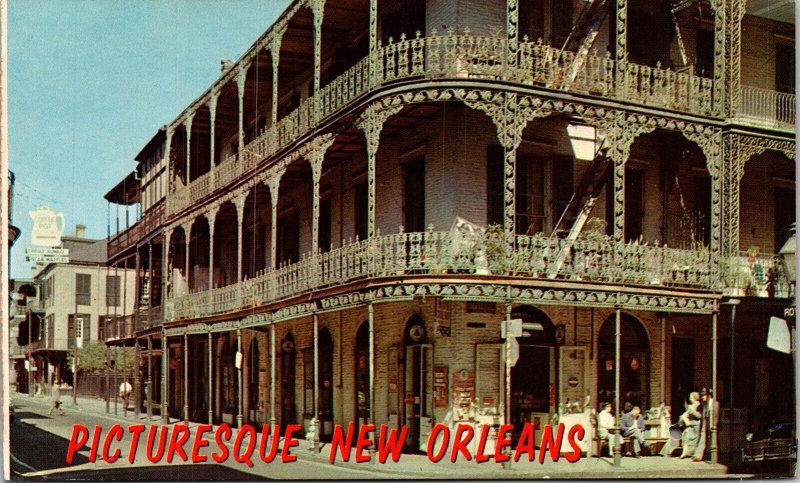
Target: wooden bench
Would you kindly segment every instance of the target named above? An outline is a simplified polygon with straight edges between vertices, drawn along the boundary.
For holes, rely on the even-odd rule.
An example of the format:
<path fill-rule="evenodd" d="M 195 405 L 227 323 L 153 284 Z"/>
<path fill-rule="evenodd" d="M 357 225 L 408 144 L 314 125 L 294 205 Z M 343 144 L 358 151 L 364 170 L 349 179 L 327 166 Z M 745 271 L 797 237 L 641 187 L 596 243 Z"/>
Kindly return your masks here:
<path fill-rule="evenodd" d="M 595 453 L 598 457 L 602 457 L 602 453 L 604 448 L 608 445 L 608 439 L 600 439 L 595 435 L 593 438 L 593 444 L 596 444 L 597 452 Z M 628 437 L 621 436 L 621 452 L 623 456 L 629 452 L 633 453 L 633 447 L 630 438 Z M 611 449 L 609 449 L 609 456 L 613 456 Z"/>

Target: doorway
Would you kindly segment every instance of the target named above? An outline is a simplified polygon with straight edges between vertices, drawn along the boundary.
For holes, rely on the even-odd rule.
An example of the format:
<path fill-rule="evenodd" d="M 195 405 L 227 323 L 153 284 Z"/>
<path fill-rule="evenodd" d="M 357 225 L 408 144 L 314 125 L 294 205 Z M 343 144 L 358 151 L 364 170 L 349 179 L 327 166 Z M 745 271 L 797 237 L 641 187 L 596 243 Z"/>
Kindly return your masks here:
<path fill-rule="evenodd" d="M 432 387 L 433 383 L 433 345 L 426 342 L 426 333 L 424 321 L 419 315 L 414 315 L 407 321 L 405 331 L 405 418 L 409 431 L 406 443 L 408 450 L 412 452 L 425 451 L 427 447 L 427 443 L 432 427 L 431 420 L 433 413 Z"/>
<path fill-rule="evenodd" d="M 360 325 L 356 335 L 355 374 L 356 421 L 357 429 L 362 425 L 370 422 L 370 383 L 369 348 L 369 325 L 368 321 L 364 321 Z"/>
<path fill-rule="evenodd" d="M 643 409 L 649 408 L 649 367 L 650 345 L 648 336 L 643 326 L 639 320 L 630 314 L 622 313 L 621 318 L 620 351 L 620 388 L 621 392 L 620 401 L 621 405 L 628 402 Z M 604 321 L 599 333 L 598 342 L 597 372 L 598 376 L 598 403 L 611 402 L 614 406 L 615 396 L 615 358 L 616 352 L 615 335 L 616 317 L 613 313 Z M 620 409 L 615 407 L 615 412 L 619 413 Z"/>
<path fill-rule="evenodd" d="M 281 415 L 281 425 L 296 424 L 297 420 L 296 416 L 295 403 L 295 348 L 293 335 L 289 332 L 281 342 L 281 359 L 280 363 L 281 385 L 281 403 L 280 407 Z"/>
<path fill-rule="evenodd" d="M 539 309 L 529 306 L 515 307 L 511 314 L 511 319 L 520 319 L 534 328 L 524 332 L 523 337 L 519 338 L 519 358 L 516 365 L 511 370 L 511 422 L 514 426 L 512 441 L 517 439 L 526 422 L 536 425 L 549 421 L 549 415 L 556 411 L 556 384 L 555 369 L 557 365 L 555 354 L 555 327 L 549 317 Z"/>
<path fill-rule="evenodd" d="M 688 398 L 690 392 L 696 389 L 694 376 L 695 372 L 695 339 L 687 337 L 672 337 L 671 344 L 671 394 L 671 412 L 674 420 L 683 412 L 681 409 Z"/>
<path fill-rule="evenodd" d="M 319 389 L 320 399 L 319 416 L 321 428 L 320 440 L 324 442 L 330 442 L 333 432 L 333 410 L 334 406 L 333 395 L 333 343 L 330 333 L 327 328 L 323 328 L 319 333 Z"/>

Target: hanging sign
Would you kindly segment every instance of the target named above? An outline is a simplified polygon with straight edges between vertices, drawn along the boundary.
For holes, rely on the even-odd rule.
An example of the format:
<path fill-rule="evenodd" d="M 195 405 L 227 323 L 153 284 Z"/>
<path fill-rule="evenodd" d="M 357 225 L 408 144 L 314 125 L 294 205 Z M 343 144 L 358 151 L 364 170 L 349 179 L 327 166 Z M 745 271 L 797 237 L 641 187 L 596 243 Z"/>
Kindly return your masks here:
<path fill-rule="evenodd" d="M 33 224 L 31 230 L 32 244 L 36 246 L 49 247 L 58 247 L 62 243 L 61 238 L 64 227 L 64 215 L 60 212 L 56 213 L 50 207 L 44 206 L 40 206 L 28 212 L 33 220 Z"/>

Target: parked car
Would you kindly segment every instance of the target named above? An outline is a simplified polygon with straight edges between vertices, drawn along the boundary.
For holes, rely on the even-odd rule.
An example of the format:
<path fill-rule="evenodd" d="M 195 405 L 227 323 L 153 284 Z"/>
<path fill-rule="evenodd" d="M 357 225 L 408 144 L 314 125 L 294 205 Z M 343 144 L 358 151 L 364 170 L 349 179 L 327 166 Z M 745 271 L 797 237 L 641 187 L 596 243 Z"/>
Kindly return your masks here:
<path fill-rule="evenodd" d="M 15 408 L 13 403 L 9 403 L 9 423 L 13 423 L 14 422 L 15 412 Z"/>
<path fill-rule="evenodd" d="M 756 433 L 746 433 L 746 442 L 742 450 L 742 461 L 746 469 L 758 474 L 777 473 L 789 476 L 794 476 L 796 471 L 797 451 L 796 424 L 794 420 L 783 419 L 775 420 L 763 431 Z"/>

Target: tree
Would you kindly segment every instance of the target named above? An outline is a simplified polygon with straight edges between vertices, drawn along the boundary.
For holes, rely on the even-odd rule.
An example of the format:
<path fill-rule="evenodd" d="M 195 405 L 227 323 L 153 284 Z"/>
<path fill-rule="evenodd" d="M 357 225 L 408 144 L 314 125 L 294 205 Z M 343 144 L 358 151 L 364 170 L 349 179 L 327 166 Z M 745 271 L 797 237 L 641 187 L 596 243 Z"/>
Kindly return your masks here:
<path fill-rule="evenodd" d="M 93 341 L 85 345 L 77 351 L 78 361 L 78 371 L 83 373 L 102 372 L 106 367 L 106 353 L 107 347 L 103 342 L 97 341 Z M 114 361 L 114 367 L 119 370 L 133 367 L 135 355 L 133 348 L 127 347 L 123 347 L 111 352 L 110 356 Z M 71 366 L 73 354 L 70 352 L 68 362 Z"/>

